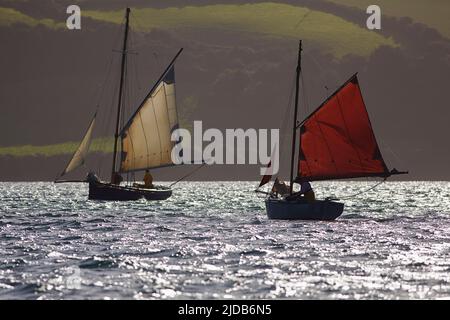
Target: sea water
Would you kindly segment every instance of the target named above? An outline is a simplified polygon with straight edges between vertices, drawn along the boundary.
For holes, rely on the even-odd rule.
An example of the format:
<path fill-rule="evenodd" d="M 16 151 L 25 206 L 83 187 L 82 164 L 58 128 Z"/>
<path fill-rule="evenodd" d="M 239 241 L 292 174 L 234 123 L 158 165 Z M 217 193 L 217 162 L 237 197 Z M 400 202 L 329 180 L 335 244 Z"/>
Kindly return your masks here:
<path fill-rule="evenodd" d="M 0 299 L 235 299 L 239 298 L 310 299 L 430 299 L 450 297 L 450 182 L 389 182 L 359 195 L 351 196 L 372 187 L 373 182 L 325 182 L 313 184 L 318 198 L 333 196 L 344 198 L 345 207 L 344 214 L 334 222 L 282 221 L 267 220 L 263 197 L 253 191 L 258 182 L 183 182 L 178 184 L 171 198 L 165 201 L 149 202 L 145 201 L 121 202 L 88 201 L 86 184 L 18 183 L 0 183 Z"/>

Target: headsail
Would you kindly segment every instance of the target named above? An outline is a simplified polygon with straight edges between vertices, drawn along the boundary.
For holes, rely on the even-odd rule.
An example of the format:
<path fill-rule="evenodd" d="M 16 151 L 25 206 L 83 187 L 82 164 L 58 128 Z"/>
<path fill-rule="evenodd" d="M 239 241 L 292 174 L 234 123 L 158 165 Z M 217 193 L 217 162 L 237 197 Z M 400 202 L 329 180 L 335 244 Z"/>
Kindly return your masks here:
<path fill-rule="evenodd" d="M 278 150 L 277 151 L 278 145 L 276 144 L 273 148 L 271 153 L 271 157 L 269 162 L 266 168 L 265 167 L 265 171 L 261 181 L 257 189 L 261 188 L 261 187 L 270 182 L 274 173 L 273 172 L 272 163 L 278 162 L 278 158 L 277 154 Z"/>
<path fill-rule="evenodd" d="M 65 169 L 60 176 L 61 177 L 66 174 L 74 170 L 84 164 L 86 157 L 88 153 L 92 138 L 92 134 L 94 127 L 96 118 L 96 114 L 95 114 L 86 132 L 86 133 L 77 149 L 71 159 L 69 163 Z"/>
<path fill-rule="evenodd" d="M 311 181 L 316 180 L 341 179 L 363 177 L 387 177 L 391 175 L 383 159 L 376 140 L 363 99 L 356 74 L 332 95 L 303 122 L 300 129 L 300 148 L 297 180 L 304 178 Z"/>
<path fill-rule="evenodd" d="M 271 162 L 269 162 L 265 175 L 263 175 L 263 176 L 260 183 L 258 187 L 259 188 L 270 182 L 272 177 Z"/>
<path fill-rule="evenodd" d="M 120 172 L 127 172 L 173 165 L 171 158 L 171 153 L 175 142 L 171 141 L 171 134 L 178 126 L 178 120 L 175 95 L 175 76 L 173 63 L 171 64 L 161 79 L 150 93 L 122 131 L 121 135 L 122 143 L 121 163 Z"/>

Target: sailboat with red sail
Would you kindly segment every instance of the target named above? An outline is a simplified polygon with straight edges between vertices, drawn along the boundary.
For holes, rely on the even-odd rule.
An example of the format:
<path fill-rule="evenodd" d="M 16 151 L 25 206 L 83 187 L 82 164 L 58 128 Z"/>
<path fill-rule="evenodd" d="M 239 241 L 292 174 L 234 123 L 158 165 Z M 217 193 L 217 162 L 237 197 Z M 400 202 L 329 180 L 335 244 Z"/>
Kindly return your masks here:
<path fill-rule="evenodd" d="M 298 57 L 294 116 L 292 132 L 292 148 L 289 192 L 282 197 L 272 191 L 265 201 L 267 214 L 270 219 L 330 220 L 337 219 L 343 212 L 345 204 L 327 199 L 310 201 L 304 197 L 293 192 L 293 184 L 310 181 L 345 179 L 368 177 L 378 177 L 386 179 L 391 176 L 401 174 L 406 174 L 395 169 L 389 170 L 383 158 L 374 134 L 362 95 L 356 73 L 324 101 L 321 105 L 302 121 L 299 124 L 297 119 L 299 95 L 299 82 L 301 71 L 301 62 L 302 42 L 300 41 Z M 265 175 L 258 188 L 268 183 L 271 179 L 271 175 Z M 297 150 L 297 136 L 299 140 L 299 145 Z"/>

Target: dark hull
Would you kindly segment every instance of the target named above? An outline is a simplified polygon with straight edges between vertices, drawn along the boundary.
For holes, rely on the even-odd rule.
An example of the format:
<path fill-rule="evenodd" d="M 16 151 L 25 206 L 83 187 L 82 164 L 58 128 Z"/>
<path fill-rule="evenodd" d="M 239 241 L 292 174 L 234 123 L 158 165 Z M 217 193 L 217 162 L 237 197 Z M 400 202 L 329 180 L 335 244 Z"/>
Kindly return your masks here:
<path fill-rule="evenodd" d="M 327 221 L 334 220 L 343 213 L 344 205 L 345 204 L 332 201 L 316 201 L 313 203 L 307 203 L 304 201 L 289 201 L 278 199 L 266 199 L 266 206 L 267 214 L 269 219 L 292 220 L 323 220 Z"/>
<path fill-rule="evenodd" d="M 129 187 L 115 185 L 106 183 L 96 182 L 89 182 L 89 200 L 94 200 L 127 201 L 138 200 L 142 198 L 149 200 L 165 200 L 169 198 L 172 194 L 172 190 L 170 188 L 158 186 L 153 189 L 148 189 Z"/>

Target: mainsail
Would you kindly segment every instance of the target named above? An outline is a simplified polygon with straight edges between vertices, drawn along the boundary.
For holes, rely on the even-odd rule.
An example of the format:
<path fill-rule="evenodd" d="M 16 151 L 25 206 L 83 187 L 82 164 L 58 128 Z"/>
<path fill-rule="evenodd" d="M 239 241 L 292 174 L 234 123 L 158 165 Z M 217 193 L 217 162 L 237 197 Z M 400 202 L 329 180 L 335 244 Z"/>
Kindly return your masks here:
<path fill-rule="evenodd" d="M 300 146 L 297 181 L 302 178 L 312 181 L 317 180 L 342 179 L 364 177 L 387 177 L 391 175 L 383 159 L 376 140 L 362 96 L 356 73 L 308 117 L 302 123 L 300 130 Z"/>
<path fill-rule="evenodd" d="M 69 163 L 65 169 L 60 176 L 62 176 L 74 170 L 84 164 L 86 157 L 88 153 L 92 138 L 92 134 L 95 123 L 96 118 L 96 114 L 95 114 L 86 132 L 86 133 L 77 149 L 71 159 Z"/>
<path fill-rule="evenodd" d="M 178 126 L 178 121 L 175 94 L 175 79 L 174 66 L 171 64 L 160 80 L 122 130 L 121 135 L 122 147 L 120 172 L 128 172 L 173 165 L 171 158 L 171 152 L 175 142 L 171 141 L 171 134 Z"/>

